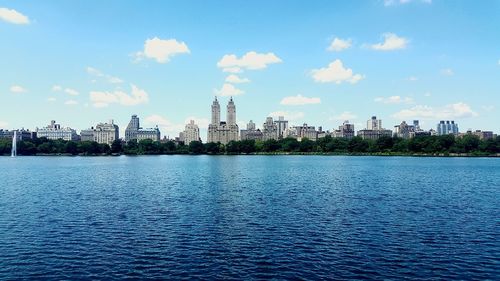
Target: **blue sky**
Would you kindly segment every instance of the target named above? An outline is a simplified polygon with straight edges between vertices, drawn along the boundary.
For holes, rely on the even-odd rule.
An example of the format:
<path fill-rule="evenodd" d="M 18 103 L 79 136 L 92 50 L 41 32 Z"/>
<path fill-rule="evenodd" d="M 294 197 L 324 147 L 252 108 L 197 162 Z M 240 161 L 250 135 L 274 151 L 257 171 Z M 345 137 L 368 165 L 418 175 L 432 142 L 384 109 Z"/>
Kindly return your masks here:
<path fill-rule="evenodd" d="M 62 125 L 81 130 L 112 118 L 124 130 L 132 114 L 138 114 L 144 127 L 159 125 L 164 135 L 176 136 L 188 119 L 195 119 L 202 129 L 206 128 L 214 95 L 219 95 L 223 110 L 232 93 L 237 107 L 237 118 L 241 129 L 251 119 L 260 126 L 267 116 L 284 114 L 292 124 L 306 123 L 331 130 L 347 119 L 356 124 L 356 130 L 364 128 L 367 120 L 374 114 L 383 120 L 383 126 L 391 129 L 403 120 L 419 119 L 425 129 L 434 128 L 438 120 L 456 120 L 462 132 L 470 128 L 499 132 L 500 54 L 500 1 L 375 0 L 371 1 L 128 1 L 0 1 L 0 96 L 2 101 L 0 128 L 41 128 L 54 118 Z M 206 138 L 206 130 L 202 130 L 202 139 Z"/>

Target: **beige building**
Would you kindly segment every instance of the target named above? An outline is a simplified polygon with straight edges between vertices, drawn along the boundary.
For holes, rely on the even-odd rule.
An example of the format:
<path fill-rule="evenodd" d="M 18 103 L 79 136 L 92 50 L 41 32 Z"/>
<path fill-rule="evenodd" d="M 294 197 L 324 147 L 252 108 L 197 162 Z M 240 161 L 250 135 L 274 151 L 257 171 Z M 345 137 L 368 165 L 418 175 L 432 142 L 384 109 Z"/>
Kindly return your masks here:
<path fill-rule="evenodd" d="M 212 112 L 211 123 L 209 124 L 207 142 L 226 144 L 232 141 L 239 141 L 239 129 L 236 123 L 236 108 L 232 96 L 227 106 L 227 122 L 221 121 L 220 118 L 220 105 L 216 97 L 212 105 Z"/>
<path fill-rule="evenodd" d="M 195 124 L 194 120 L 190 120 L 190 122 L 189 123 L 185 125 L 185 129 L 184 131 L 180 133 L 180 141 L 183 141 L 185 145 L 189 145 L 191 142 L 196 141 L 201 141 L 200 139 L 199 126 Z"/>
<path fill-rule="evenodd" d="M 84 136 L 81 141 L 94 141 L 100 143 L 111 145 L 115 140 L 119 139 L 119 127 L 115 124 L 113 120 L 111 120 L 107 123 L 100 123 L 96 125 L 96 126 L 86 130 L 82 130 L 81 133 Z"/>

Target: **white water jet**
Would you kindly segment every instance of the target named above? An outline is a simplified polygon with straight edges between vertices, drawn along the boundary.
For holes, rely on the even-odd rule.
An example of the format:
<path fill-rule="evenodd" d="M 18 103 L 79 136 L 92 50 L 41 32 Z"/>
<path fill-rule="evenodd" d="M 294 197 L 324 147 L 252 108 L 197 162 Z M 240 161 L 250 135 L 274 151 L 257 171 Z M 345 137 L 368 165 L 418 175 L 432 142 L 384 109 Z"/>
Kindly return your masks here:
<path fill-rule="evenodd" d="M 12 140 L 12 144 L 11 157 L 16 157 L 17 155 L 17 131 L 14 131 L 13 139 Z"/>

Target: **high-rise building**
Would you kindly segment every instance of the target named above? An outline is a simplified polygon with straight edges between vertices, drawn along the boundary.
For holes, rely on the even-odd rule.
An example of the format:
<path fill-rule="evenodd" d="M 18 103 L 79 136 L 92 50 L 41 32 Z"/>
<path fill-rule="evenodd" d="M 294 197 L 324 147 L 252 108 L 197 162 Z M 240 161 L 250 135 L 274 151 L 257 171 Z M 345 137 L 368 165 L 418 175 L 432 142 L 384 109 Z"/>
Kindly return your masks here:
<path fill-rule="evenodd" d="M 189 123 L 185 125 L 185 129 L 184 130 L 180 136 L 181 141 L 182 141 L 187 145 L 194 141 L 200 141 L 199 127 L 195 124 L 194 120 L 190 120 L 190 122 Z"/>
<path fill-rule="evenodd" d="M 132 114 L 131 119 L 125 131 L 125 141 L 127 142 L 134 139 L 137 139 L 137 132 L 139 131 L 140 127 L 140 121 L 137 115 L 133 115 Z"/>
<path fill-rule="evenodd" d="M 437 135 L 447 135 L 449 134 L 458 135 L 459 131 L 458 124 L 456 123 L 452 120 L 453 121 L 439 121 L 441 122 L 437 124 Z"/>
<path fill-rule="evenodd" d="M 61 139 L 67 141 L 75 141 L 79 140 L 79 136 L 77 134 L 75 130 L 68 127 L 64 128 L 59 124 L 57 124 L 55 120 L 52 120 L 50 124 L 48 126 L 41 128 L 36 128 L 37 137 L 39 138 L 43 138 L 44 137 L 48 139 L 54 140 Z"/>
<path fill-rule="evenodd" d="M 212 105 L 211 112 L 212 110 L 211 124 L 209 124 L 207 142 L 212 142 L 216 143 L 219 142 L 223 144 L 227 144 L 231 141 L 239 141 L 239 129 L 236 123 L 236 109 L 232 96 L 227 106 L 227 122 L 220 121 L 220 106 L 218 101 L 216 97 Z"/>
<path fill-rule="evenodd" d="M 309 126 L 305 123 L 301 126 L 294 126 L 298 141 L 299 140 L 300 141 L 305 138 L 315 141 L 317 140 L 317 132 L 314 126 Z"/>
<path fill-rule="evenodd" d="M 273 118 L 271 117 L 267 117 L 265 122 L 263 125 L 263 131 L 262 129 L 263 136 L 263 140 L 278 139 L 278 130 L 277 125 L 273 122 Z"/>
<path fill-rule="evenodd" d="M 375 140 L 383 136 L 392 137 L 392 132 L 393 131 L 384 129 L 382 125 L 382 120 L 375 118 L 377 117 L 373 115 L 371 119 L 367 121 L 367 128 L 363 130 L 357 131 L 357 135 L 364 139 L 370 139 Z"/>
<path fill-rule="evenodd" d="M 132 115 L 128 125 L 125 131 L 125 141 L 127 142 L 131 140 L 135 140 L 138 141 L 148 139 L 155 141 L 160 141 L 161 135 L 160 131 L 157 126 L 154 128 L 144 128 L 140 127 L 140 118 L 136 115 Z"/>
<path fill-rule="evenodd" d="M 288 129 L 288 121 L 286 120 L 284 120 L 284 116 L 278 116 L 278 120 L 276 120 L 274 121 L 276 125 L 277 129 L 277 134 L 279 139 L 283 138 L 286 130 Z"/>
<path fill-rule="evenodd" d="M 372 118 L 371 119 L 367 121 L 367 125 L 366 129 L 369 130 L 381 130 L 382 128 L 382 120 L 376 118 L 376 116 L 372 116 Z"/>
<path fill-rule="evenodd" d="M 343 122 L 343 123 L 339 128 L 338 130 L 334 130 L 331 135 L 336 138 L 345 138 L 350 139 L 354 137 L 355 132 L 354 128 L 354 124 L 350 124 L 348 120 L 347 120 Z"/>
<path fill-rule="evenodd" d="M 240 133 L 241 140 L 261 140 L 263 139 L 263 135 L 261 131 L 258 129 L 256 129 L 256 127 L 255 123 L 251 120 L 250 121 L 247 125 L 247 126 L 246 130 L 241 130 Z"/>

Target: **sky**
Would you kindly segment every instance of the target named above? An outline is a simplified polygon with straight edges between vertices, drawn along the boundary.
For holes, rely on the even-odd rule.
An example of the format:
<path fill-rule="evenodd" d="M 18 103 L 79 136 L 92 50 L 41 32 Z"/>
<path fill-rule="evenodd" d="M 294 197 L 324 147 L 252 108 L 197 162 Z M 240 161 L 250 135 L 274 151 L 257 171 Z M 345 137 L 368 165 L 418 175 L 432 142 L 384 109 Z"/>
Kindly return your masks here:
<path fill-rule="evenodd" d="M 284 116 L 291 124 L 321 126 L 326 130 L 337 128 L 345 119 L 355 124 L 355 130 L 363 129 L 373 114 L 382 120 L 384 127 L 390 129 L 404 120 L 408 122 L 418 119 L 424 129 L 433 129 L 440 120 L 456 120 L 461 131 L 481 129 L 500 133 L 500 16 L 500 1 L 423 0 L 309 1 L 146 1 L 22 1 L 0 1 L 0 128 L 8 129 L 44 127 L 52 120 L 79 131 L 112 119 L 120 126 L 122 136 L 132 114 L 138 114 L 142 127 L 159 126 L 163 136 L 176 137 L 191 118 L 200 126 L 202 140 L 206 138 L 212 101 L 216 95 L 221 103 L 221 119 L 225 121 L 225 109 L 230 96 L 234 98 L 240 130 L 252 119 L 261 128 L 267 116 Z"/>

